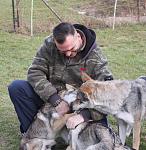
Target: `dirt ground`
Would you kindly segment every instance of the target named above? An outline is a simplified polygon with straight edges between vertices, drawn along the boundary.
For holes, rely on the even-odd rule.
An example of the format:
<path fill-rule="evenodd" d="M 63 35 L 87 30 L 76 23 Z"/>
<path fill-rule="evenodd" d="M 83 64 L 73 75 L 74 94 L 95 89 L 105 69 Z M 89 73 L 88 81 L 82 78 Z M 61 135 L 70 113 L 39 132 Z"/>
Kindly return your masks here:
<path fill-rule="evenodd" d="M 105 0 L 101 1 L 96 1 L 93 5 L 93 2 L 88 3 L 88 7 L 87 5 L 84 5 L 79 7 L 75 7 L 74 10 L 77 11 L 78 14 L 83 14 L 81 15 L 89 16 L 104 22 L 106 25 L 111 26 L 112 26 L 114 13 L 114 1 L 110 0 L 109 1 Z M 123 3 L 119 1 L 117 4 L 116 14 L 116 18 L 115 20 L 116 24 L 136 23 L 141 23 L 146 22 L 146 7 L 144 1 L 141 1 L 139 9 L 139 14 L 138 16 L 138 11 L 137 4 L 135 3 L 127 4 L 129 3 Z"/>

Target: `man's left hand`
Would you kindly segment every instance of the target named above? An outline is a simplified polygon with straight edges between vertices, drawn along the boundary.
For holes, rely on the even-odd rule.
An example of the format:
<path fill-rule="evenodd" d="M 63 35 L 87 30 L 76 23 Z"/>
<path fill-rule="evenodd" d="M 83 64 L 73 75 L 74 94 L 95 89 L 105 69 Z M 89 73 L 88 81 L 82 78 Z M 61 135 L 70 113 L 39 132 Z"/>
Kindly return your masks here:
<path fill-rule="evenodd" d="M 73 116 L 68 119 L 66 123 L 67 128 L 72 129 L 73 129 L 78 125 L 83 122 L 84 122 L 84 119 L 82 115 L 78 114 L 77 114 Z"/>
<path fill-rule="evenodd" d="M 67 113 L 69 110 L 69 106 L 67 102 L 63 101 L 62 100 L 59 104 L 59 106 L 58 104 L 55 108 L 57 112 L 59 115 L 63 115 Z"/>

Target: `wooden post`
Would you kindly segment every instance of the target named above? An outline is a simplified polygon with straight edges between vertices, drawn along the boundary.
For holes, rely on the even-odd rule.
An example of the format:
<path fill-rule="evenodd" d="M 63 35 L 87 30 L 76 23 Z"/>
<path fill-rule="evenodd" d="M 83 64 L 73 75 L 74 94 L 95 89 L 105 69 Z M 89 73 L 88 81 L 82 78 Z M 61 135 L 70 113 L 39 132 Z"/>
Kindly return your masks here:
<path fill-rule="evenodd" d="M 113 24 L 113 31 L 115 27 L 115 22 L 116 14 L 117 2 L 117 0 L 115 0 L 114 11 Z"/>
<path fill-rule="evenodd" d="M 16 23 L 15 12 L 15 4 L 14 0 L 12 0 L 12 5 L 13 17 L 13 24 L 14 32 L 16 32 L 16 28 L 15 21 Z"/>
<path fill-rule="evenodd" d="M 140 22 L 140 0 L 137 0 L 137 21 Z"/>
<path fill-rule="evenodd" d="M 20 0 L 16 0 L 16 8 L 17 20 L 17 27 L 19 28 L 20 27 L 19 18 L 19 4 Z"/>
<path fill-rule="evenodd" d="M 144 0 L 144 9 L 146 9 L 146 0 Z"/>
<path fill-rule="evenodd" d="M 31 36 L 33 36 L 33 0 L 31 2 Z"/>

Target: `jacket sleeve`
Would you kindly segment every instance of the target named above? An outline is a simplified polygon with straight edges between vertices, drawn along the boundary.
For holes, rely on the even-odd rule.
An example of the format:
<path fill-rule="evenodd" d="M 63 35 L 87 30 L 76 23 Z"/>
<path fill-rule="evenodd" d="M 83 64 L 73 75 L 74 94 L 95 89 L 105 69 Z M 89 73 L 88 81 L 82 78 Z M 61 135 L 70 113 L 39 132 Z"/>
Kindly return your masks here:
<path fill-rule="evenodd" d="M 113 78 L 112 74 L 107 65 L 108 65 L 107 59 L 102 53 L 101 49 L 98 47 L 92 52 L 91 56 L 88 61 L 88 66 L 91 66 L 89 67 L 94 69 L 93 70 L 91 77 L 96 80 L 102 81 L 113 80 Z"/>
<path fill-rule="evenodd" d="M 55 94 L 56 93 L 57 93 L 56 89 L 49 81 L 47 77 L 49 76 L 49 58 L 49 53 L 45 44 L 45 42 L 40 48 L 37 53 L 33 60 L 32 64 L 31 65 L 28 70 L 27 79 L 29 83 L 30 83 L 34 90 L 40 97 L 42 100 L 47 101 L 50 97 L 50 96 Z"/>

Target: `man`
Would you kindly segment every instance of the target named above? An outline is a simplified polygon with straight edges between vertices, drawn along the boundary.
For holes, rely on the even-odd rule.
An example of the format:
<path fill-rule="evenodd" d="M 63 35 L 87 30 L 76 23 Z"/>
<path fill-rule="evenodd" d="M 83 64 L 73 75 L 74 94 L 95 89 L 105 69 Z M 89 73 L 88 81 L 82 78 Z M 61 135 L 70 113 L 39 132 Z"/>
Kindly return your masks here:
<path fill-rule="evenodd" d="M 35 56 L 31 65 L 28 70 L 27 81 L 17 80 L 12 82 L 8 89 L 9 91 L 10 97 L 13 103 L 20 122 L 20 127 L 21 133 L 26 132 L 33 119 L 37 112 L 44 102 L 49 102 L 55 107 L 57 112 L 61 115 L 65 114 L 69 111 L 69 107 L 67 103 L 61 99 L 58 93 L 61 90 L 65 89 L 65 84 L 67 83 L 79 88 L 82 83 L 81 74 L 81 70 L 85 71 L 94 79 L 102 81 L 111 80 L 113 79 L 112 75 L 107 67 L 107 59 L 103 56 L 101 51 L 96 43 L 96 36 L 94 31 L 82 25 L 78 24 L 73 25 L 69 23 L 63 22 L 56 26 L 53 30 L 53 34 L 46 38 L 41 46 L 37 52 L 36 56 Z M 79 111 L 80 113 L 74 116 L 69 118 L 66 124 L 68 128 L 75 128 L 79 124 L 85 121 L 92 119 L 94 120 L 95 113 L 93 113 L 87 109 Z M 103 123 L 107 124 L 106 116 L 102 120 Z"/>

